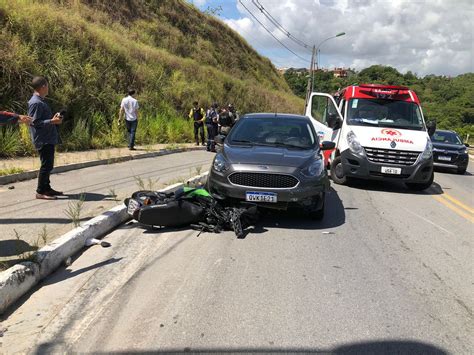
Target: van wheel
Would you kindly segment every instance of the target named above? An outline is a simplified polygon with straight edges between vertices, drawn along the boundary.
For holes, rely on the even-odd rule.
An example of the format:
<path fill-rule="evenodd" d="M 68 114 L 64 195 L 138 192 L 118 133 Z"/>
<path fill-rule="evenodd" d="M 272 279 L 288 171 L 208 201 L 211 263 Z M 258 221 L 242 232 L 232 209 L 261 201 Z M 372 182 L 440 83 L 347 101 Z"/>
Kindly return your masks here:
<path fill-rule="evenodd" d="M 332 161 L 331 165 L 330 172 L 331 179 L 337 184 L 343 185 L 347 184 L 348 180 L 346 176 L 344 175 L 342 163 L 341 158 L 342 157 L 338 156 Z"/>
<path fill-rule="evenodd" d="M 434 178 L 434 174 L 433 172 L 430 178 L 427 182 L 423 183 L 405 183 L 405 184 L 410 190 L 417 191 L 421 191 L 427 189 L 433 184 Z"/>

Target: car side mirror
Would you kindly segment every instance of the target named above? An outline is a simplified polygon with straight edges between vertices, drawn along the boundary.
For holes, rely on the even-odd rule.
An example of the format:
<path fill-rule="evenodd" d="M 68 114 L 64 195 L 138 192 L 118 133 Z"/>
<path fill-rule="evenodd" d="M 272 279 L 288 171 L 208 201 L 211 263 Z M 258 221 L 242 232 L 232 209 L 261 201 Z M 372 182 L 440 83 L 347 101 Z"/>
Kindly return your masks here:
<path fill-rule="evenodd" d="M 465 143 L 465 147 L 469 147 L 471 146 L 467 143 Z"/>
<path fill-rule="evenodd" d="M 327 123 L 328 127 L 334 130 L 338 129 L 342 126 L 340 124 L 341 122 L 339 118 L 337 113 L 329 113 L 327 119 Z"/>
<path fill-rule="evenodd" d="M 215 143 L 223 145 L 221 144 L 223 144 L 226 137 L 225 135 L 218 135 L 214 137 L 214 139 Z"/>
<path fill-rule="evenodd" d="M 436 121 L 431 121 L 426 124 L 427 130 L 429 137 L 432 137 L 434 134 L 436 130 Z"/>
<path fill-rule="evenodd" d="M 336 143 L 331 141 L 323 141 L 321 144 L 320 149 L 324 151 L 325 150 L 331 150 L 335 148 L 336 147 Z"/>

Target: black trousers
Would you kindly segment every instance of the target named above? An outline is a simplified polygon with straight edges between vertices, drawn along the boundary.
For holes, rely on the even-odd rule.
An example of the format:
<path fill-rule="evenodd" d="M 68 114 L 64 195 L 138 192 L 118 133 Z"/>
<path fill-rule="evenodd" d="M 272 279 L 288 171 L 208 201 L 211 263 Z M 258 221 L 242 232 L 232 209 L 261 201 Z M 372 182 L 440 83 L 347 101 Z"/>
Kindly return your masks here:
<path fill-rule="evenodd" d="M 214 151 L 215 149 L 215 144 L 214 139 L 217 134 L 218 126 L 217 124 L 206 124 L 207 134 L 207 150 L 210 151 Z"/>
<path fill-rule="evenodd" d="M 194 122 L 194 136 L 196 144 L 199 144 L 198 134 L 198 132 L 201 139 L 201 143 L 204 145 L 205 144 L 204 131 L 204 126 L 203 122 Z"/>
<path fill-rule="evenodd" d="M 40 158 L 41 166 L 39 172 L 38 178 L 37 193 L 42 194 L 50 190 L 51 189 L 50 182 L 50 174 L 54 167 L 54 163 L 55 145 L 51 144 L 45 144 L 38 150 Z"/>

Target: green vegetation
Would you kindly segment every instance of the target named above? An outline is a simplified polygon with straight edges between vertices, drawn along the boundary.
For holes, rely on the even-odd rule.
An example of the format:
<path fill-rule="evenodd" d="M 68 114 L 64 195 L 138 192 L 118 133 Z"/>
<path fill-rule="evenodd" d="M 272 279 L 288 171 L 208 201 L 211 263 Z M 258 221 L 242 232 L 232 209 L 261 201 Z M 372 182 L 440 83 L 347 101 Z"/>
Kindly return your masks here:
<path fill-rule="evenodd" d="M 128 87 L 138 89 L 137 97 L 141 104 L 142 120 L 139 125 L 137 140 L 139 144 L 186 142 L 192 140 L 192 127 L 186 116 L 193 100 L 198 99 L 204 107 L 215 101 L 222 104 L 233 102 L 241 112 L 259 111 L 300 112 L 304 102 L 293 95 L 286 82 L 277 72 L 269 60 L 258 55 L 242 38 L 213 16 L 199 11 L 182 0 L 132 0 L 111 2 L 98 0 L 0 0 L 0 108 L 22 113 L 26 112 L 26 103 L 31 95 L 29 84 L 33 75 L 44 75 L 49 79 L 51 88 L 49 99 L 54 112 L 66 108 L 69 114 L 60 129 L 63 140 L 62 151 L 125 145 L 125 128 L 117 123 L 118 105 Z M 0 129 L 0 155 L 7 156 L 31 154 L 33 150 L 27 130 L 15 127 Z"/>
<path fill-rule="evenodd" d="M 12 167 L 10 168 L 0 169 L 0 176 L 11 175 L 21 173 L 25 171 L 26 170 L 22 168 Z"/>
<path fill-rule="evenodd" d="M 455 130 L 465 139 L 468 134 L 474 138 L 474 73 L 463 74 L 453 78 L 442 76 L 429 75 L 421 78 L 410 72 L 403 74 L 399 73 L 396 69 L 388 66 L 374 65 L 346 78 L 335 78 L 332 72 L 319 71 L 315 73 L 315 91 L 332 93 L 349 85 L 361 83 L 377 83 L 395 85 L 406 85 L 415 91 L 420 99 L 426 120 L 436 120 L 438 128 Z M 290 70 L 285 73 L 285 78 L 295 94 L 304 98 L 306 93 L 307 82 L 306 73 L 298 74 L 295 70 Z"/>

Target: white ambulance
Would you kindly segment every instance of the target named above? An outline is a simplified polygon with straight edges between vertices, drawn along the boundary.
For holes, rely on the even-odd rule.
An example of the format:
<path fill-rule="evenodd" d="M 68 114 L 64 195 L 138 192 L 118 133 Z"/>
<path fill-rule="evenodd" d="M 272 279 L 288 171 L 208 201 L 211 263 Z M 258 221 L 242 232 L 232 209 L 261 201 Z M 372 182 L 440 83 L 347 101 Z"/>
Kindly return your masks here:
<path fill-rule="evenodd" d="M 419 100 L 415 92 L 406 87 L 368 84 L 347 87 L 333 96 L 325 93 L 311 93 L 305 114 L 310 117 L 321 141 L 327 140 L 336 142 L 336 149 L 325 154 L 325 158 L 329 165 L 332 179 L 336 184 L 344 184 L 352 178 L 384 180 L 388 179 L 402 181 L 412 190 L 424 190 L 431 186 L 434 176 L 432 146 L 430 138 L 436 128 L 434 124 L 426 126 Z"/>

